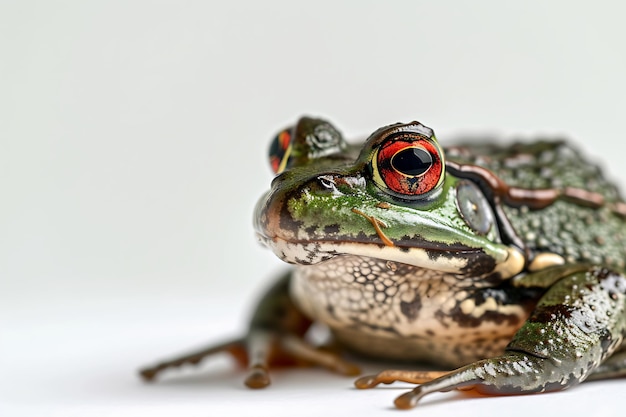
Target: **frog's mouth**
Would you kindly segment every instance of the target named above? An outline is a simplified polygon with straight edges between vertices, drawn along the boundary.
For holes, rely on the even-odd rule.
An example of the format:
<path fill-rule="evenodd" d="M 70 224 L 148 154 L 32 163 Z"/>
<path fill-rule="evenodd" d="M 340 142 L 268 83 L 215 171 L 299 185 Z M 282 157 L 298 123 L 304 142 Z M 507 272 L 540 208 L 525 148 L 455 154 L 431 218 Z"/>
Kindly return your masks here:
<path fill-rule="evenodd" d="M 499 273 L 501 277 L 505 278 L 518 274 L 524 268 L 525 260 L 523 254 L 517 248 L 502 246 L 502 250 L 496 254 L 488 253 L 483 249 L 467 247 L 459 244 L 445 247 L 421 247 L 413 245 L 403 245 L 402 243 L 384 244 L 377 242 L 370 242 L 330 240 L 309 240 L 305 241 L 291 240 L 275 236 L 270 238 L 257 232 L 259 240 L 285 262 L 297 265 L 314 265 L 342 255 L 355 255 L 411 265 L 422 268 L 458 274 L 477 276 L 485 275 L 491 273 Z"/>
<path fill-rule="evenodd" d="M 508 278 L 522 271 L 525 266 L 525 257 L 519 249 L 502 243 L 496 225 L 481 234 L 460 220 L 455 192 L 447 192 L 432 210 L 419 210 L 398 205 L 382 204 L 360 188 L 353 190 L 352 197 L 339 198 L 339 194 L 315 192 L 313 185 L 304 186 L 292 191 L 282 175 L 274 180 L 271 190 L 257 203 L 254 220 L 254 226 L 260 241 L 268 247 L 283 261 L 298 265 L 314 265 L 342 255 L 359 256 L 400 263 L 437 271 L 477 277 L 497 273 L 503 278 Z"/>

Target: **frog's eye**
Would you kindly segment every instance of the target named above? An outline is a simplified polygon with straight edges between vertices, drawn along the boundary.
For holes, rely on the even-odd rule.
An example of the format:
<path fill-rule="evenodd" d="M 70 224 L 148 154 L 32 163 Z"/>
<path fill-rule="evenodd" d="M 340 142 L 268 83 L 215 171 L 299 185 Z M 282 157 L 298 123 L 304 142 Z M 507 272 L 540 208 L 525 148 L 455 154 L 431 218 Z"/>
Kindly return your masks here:
<path fill-rule="evenodd" d="M 374 154 L 372 158 L 373 179 L 381 188 L 390 190 L 394 194 L 408 198 L 422 196 L 436 188 L 443 180 L 443 158 L 438 146 L 434 142 L 419 135 L 411 134 L 389 140 L 380 147 Z"/>
<path fill-rule="evenodd" d="M 292 147 L 292 136 L 291 129 L 286 129 L 282 131 L 272 140 L 269 151 L 269 158 L 271 167 L 274 173 L 279 174 L 285 169 L 291 153 Z"/>

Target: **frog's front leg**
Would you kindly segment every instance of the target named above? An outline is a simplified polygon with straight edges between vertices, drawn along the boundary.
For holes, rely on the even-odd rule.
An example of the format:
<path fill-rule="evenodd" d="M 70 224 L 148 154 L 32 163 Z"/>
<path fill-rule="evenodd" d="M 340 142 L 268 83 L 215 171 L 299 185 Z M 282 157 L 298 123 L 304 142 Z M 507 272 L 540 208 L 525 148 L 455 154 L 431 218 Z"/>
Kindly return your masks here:
<path fill-rule="evenodd" d="M 344 375 L 356 375 L 360 372 L 357 367 L 344 361 L 334 354 L 314 347 L 302 340 L 312 322 L 300 312 L 289 297 L 290 274 L 286 274 L 264 294 L 253 314 L 247 334 L 243 337 L 175 358 L 140 370 L 141 377 L 148 382 L 155 379 L 158 374 L 167 369 L 187 364 L 197 364 L 207 357 L 222 352 L 230 353 L 241 364 L 248 367 L 248 374 L 244 383 L 251 388 L 264 388 L 270 384 L 269 371 L 270 366 L 314 364 L 322 366 Z"/>
<path fill-rule="evenodd" d="M 479 361 L 463 367 L 425 383 L 396 399 L 395 403 L 398 408 L 411 408 L 425 395 L 432 392 L 471 388 L 486 394 L 517 394 L 561 390 L 583 381 L 609 356 L 620 346 L 625 335 L 626 321 L 626 279 L 623 275 L 598 267 L 590 267 L 570 273 L 553 283 L 541 299 L 530 317 L 510 342 L 502 356 Z M 364 388 L 375 386 L 379 382 L 390 383 L 389 379 L 379 381 L 374 377 L 365 377 L 357 380 L 357 387 Z M 401 376 L 396 380 L 406 380 Z"/>

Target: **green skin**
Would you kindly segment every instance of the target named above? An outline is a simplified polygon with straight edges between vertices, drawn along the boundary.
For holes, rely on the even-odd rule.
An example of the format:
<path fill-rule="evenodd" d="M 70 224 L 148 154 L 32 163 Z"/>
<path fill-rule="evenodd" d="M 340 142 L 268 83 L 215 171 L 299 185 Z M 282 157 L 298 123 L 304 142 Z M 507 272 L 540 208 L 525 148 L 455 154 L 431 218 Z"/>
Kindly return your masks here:
<path fill-rule="evenodd" d="M 303 118 L 290 131 L 291 147 L 283 162 L 283 169 L 256 208 L 255 227 L 260 240 L 285 261 L 296 265 L 294 273 L 285 276 L 262 298 L 251 322 L 249 335 L 243 341 L 251 369 L 247 384 L 255 388 L 269 385 L 267 370 L 278 354 L 320 364 L 347 374 L 353 370 L 338 360 L 315 359 L 311 349 L 292 341 L 302 336 L 312 320 L 326 322 L 341 340 L 342 331 L 351 331 L 346 339 L 357 339 L 360 332 L 369 337 L 354 348 L 362 353 L 383 356 L 380 352 L 367 352 L 367 347 L 379 338 L 403 344 L 402 334 L 388 330 L 398 323 L 369 322 L 365 319 L 342 322 L 341 307 L 327 305 L 323 294 L 298 295 L 296 284 L 310 276 L 327 278 L 323 265 L 342 265 L 342 259 L 359 259 L 382 266 L 392 263 L 398 277 L 415 279 L 416 271 L 427 270 L 435 277 L 454 277 L 456 284 L 441 289 L 453 297 L 462 290 L 480 310 L 469 312 L 459 304 L 438 307 L 428 317 L 444 331 L 469 329 L 475 333 L 495 323 L 504 334 L 510 334 L 506 347 L 483 347 L 488 354 L 476 353 L 476 358 L 451 353 L 446 360 L 426 359 L 445 365 L 464 366 L 422 384 L 396 400 L 398 408 L 411 408 L 426 393 L 468 387 L 490 394 L 527 393 L 560 390 L 586 380 L 626 375 L 626 356 L 623 341 L 626 330 L 626 279 L 623 274 L 626 249 L 625 210 L 615 187 L 578 153 L 562 142 L 542 142 L 501 146 L 493 144 L 465 144 L 439 150 L 446 160 L 440 183 L 425 195 L 407 196 L 391 190 L 377 170 L 375 152 L 395 135 L 405 133 L 438 144 L 431 131 L 417 122 L 393 125 L 376 130 L 362 146 L 348 145 L 334 127 L 322 120 Z M 430 295 L 420 292 L 422 302 L 402 311 L 416 329 L 420 327 Z M 164 367 L 200 360 L 200 353 L 144 371 L 147 379 Z M 366 377 L 356 382 L 360 389 L 407 378 L 390 379 Z M 435 326 L 428 336 L 452 350 L 465 339 L 438 340 L 439 331 Z M 504 310 L 518 307 L 518 318 L 502 321 Z M 275 349 L 270 355 L 258 334 L 269 336 Z M 330 313 L 317 315 L 306 304 L 310 302 L 324 307 Z M 393 352 L 386 356 L 396 359 L 422 358 L 419 351 L 405 357 Z M 497 302 L 490 308 L 482 301 L 497 292 Z M 480 342 L 489 344 L 487 329 Z M 418 343 L 407 348 L 420 350 Z M 469 215 L 461 206 L 471 207 Z"/>

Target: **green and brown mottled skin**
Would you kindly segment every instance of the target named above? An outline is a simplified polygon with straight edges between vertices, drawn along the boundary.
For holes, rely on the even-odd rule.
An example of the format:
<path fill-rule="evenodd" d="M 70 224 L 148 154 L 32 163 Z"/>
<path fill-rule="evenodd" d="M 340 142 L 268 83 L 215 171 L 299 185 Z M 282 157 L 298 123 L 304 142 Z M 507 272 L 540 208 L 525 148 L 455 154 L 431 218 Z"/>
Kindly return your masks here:
<path fill-rule="evenodd" d="M 261 300 L 245 337 L 142 370 L 143 378 L 151 379 L 164 368 L 198 361 L 218 351 L 229 351 L 250 367 L 246 384 L 254 389 L 269 385 L 269 367 L 277 362 L 314 363 L 348 375 L 357 370 L 333 354 L 308 345 L 302 338 L 313 320 L 328 325 L 339 345 L 370 357 L 432 363 L 453 371 L 424 373 L 389 371 L 356 380 L 359 389 L 400 380 L 422 384 L 396 400 L 398 408 L 411 408 L 425 393 L 470 387 L 490 395 L 560 390 L 585 380 L 626 375 L 626 352 L 623 341 L 626 330 L 626 279 L 624 275 L 626 247 L 626 208 L 615 186 L 596 167 L 564 141 L 541 141 L 503 145 L 470 141 L 441 148 L 431 130 L 417 122 L 390 125 L 377 130 L 361 145 L 349 145 L 335 128 L 324 120 L 305 118 L 277 136 L 271 160 L 277 174 L 268 193 L 258 203 L 254 217 L 258 238 L 283 260 L 294 265 L 293 271 L 279 280 Z"/>
<path fill-rule="evenodd" d="M 597 193 L 603 197 L 605 204 L 600 207 L 589 207 L 564 201 L 557 201 L 541 210 L 530 210 L 524 206 L 503 206 L 504 212 L 524 244 L 534 253 L 556 253 L 564 257 L 568 263 L 585 262 L 623 269 L 625 264 L 626 242 L 626 230 L 623 216 L 615 215 L 611 204 L 622 201 L 616 186 L 603 177 L 600 168 L 587 162 L 577 151 L 564 141 L 539 141 L 531 143 L 518 143 L 511 145 L 491 145 L 457 146 L 446 151 L 448 159 L 463 164 L 478 164 L 488 169 L 510 186 L 538 189 L 560 189 L 571 187 Z"/>

